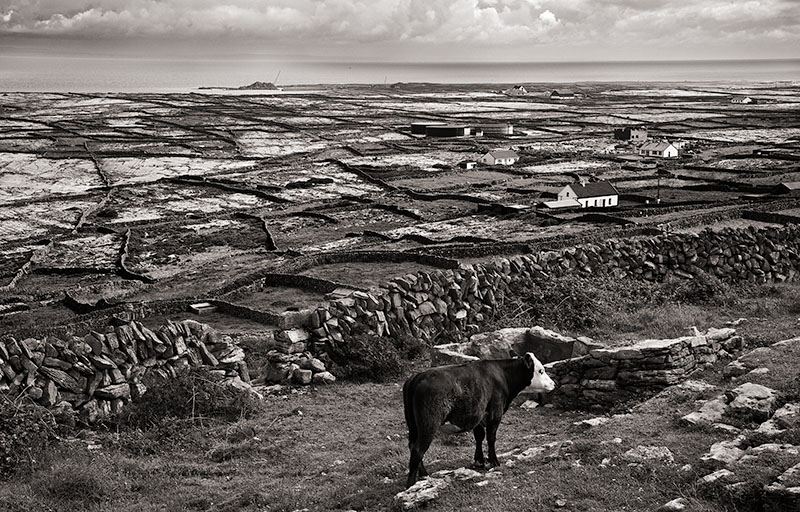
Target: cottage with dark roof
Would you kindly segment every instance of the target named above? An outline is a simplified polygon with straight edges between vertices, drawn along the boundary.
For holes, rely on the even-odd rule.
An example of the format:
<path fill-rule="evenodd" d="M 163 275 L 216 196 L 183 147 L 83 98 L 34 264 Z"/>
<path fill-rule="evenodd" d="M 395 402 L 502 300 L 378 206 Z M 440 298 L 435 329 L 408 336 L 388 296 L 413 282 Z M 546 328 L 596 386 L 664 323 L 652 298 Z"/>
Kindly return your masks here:
<path fill-rule="evenodd" d="M 552 90 L 549 96 L 552 99 L 572 99 L 576 98 L 575 93 L 571 91 L 561 90 Z"/>
<path fill-rule="evenodd" d="M 575 183 L 566 186 L 558 193 L 558 202 L 565 201 L 577 201 L 582 208 L 593 207 L 608 207 L 617 206 L 619 194 L 615 187 L 607 181 L 596 182 L 583 184 Z"/>
<path fill-rule="evenodd" d="M 490 165 L 512 165 L 518 161 L 520 157 L 516 152 L 509 150 L 495 150 L 488 153 L 479 159 L 480 162 Z"/>

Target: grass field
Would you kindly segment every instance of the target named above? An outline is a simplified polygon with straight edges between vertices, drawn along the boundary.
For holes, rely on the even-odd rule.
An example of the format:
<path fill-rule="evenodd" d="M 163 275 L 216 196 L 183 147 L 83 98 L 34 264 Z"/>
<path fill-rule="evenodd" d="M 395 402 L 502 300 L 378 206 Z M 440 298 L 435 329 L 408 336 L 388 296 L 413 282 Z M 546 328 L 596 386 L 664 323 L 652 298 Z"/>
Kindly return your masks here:
<path fill-rule="evenodd" d="M 0 511 L 118 512 L 193 511 L 264 511 L 391 510 L 394 495 L 404 488 L 408 453 L 401 397 L 402 377 L 384 382 L 363 383 L 341 382 L 328 387 L 284 389 L 281 393 L 270 395 L 246 416 L 223 419 L 211 416 L 180 416 L 133 427 L 129 425 L 71 432 L 43 453 L 32 452 L 14 475 L 0 484 Z M 505 415 L 498 436 L 502 475 L 481 488 L 469 481 L 453 483 L 426 511 L 475 510 L 498 512 L 522 510 L 617 511 L 653 510 L 676 497 L 688 498 L 697 512 L 752 510 L 752 504 L 734 503 L 698 486 L 695 482 L 714 468 L 699 460 L 713 443 L 732 436 L 717 430 L 681 427 L 676 419 L 697 408 L 696 400 L 711 397 L 711 392 L 659 395 L 643 403 L 618 404 L 612 411 L 567 411 L 545 406 L 531 410 L 518 407 L 526 397 L 519 397 Z M 631 298 L 619 297 L 616 314 L 605 301 L 583 318 L 595 318 L 582 328 L 563 319 L 544 322 L 572 333 L 583 332 L 614 345 L 628 340 L 681 335 L 690 324 L 702 329 L 741 317 L 750 319 L 738 327 L 750 349 L 797 335 L 799 285 L 788 285 L 741 288 L 706 297 L 695 294 L 691 300 L 670 291 L 670 302 L 659 304 L 654 290 L 634 308 L 635 286 Z M 439 434 L 425 458 L 430 471 L 470 466 L 474 446 L 471 434 Z M 782 391 L 784 400 L 798 400 L 798 385 L 793 379 L 800 360 L 764 361 L 771 371 L 758 381 Z M 638 446 L 667 446 L 674 456 L 674 463 L 648 462 L 631 466 L 620 455 Z M 511 452 L 558 441 L 571 441 L 553 458 L 537 458 L 507 466 Z M 790 464 L 779 460 L 772 467 L 760 469 L 752 476 L 753 482 L 772 479 Z M 694 376 L 724 388 L 734 385 L 721 379 L 721 364 Z M 575 429 L 574 422 L 598 416 L 609 416 L 610 422 L 589 430 Z M 405 373 L 428 366 L 424 357 Z M 165 395 L 179 408 L 182 395 Z M 561 308 L 581 307 L 579 302 L 561 304 Z M 509 316 L 497 322 L 514 323 Z"/>

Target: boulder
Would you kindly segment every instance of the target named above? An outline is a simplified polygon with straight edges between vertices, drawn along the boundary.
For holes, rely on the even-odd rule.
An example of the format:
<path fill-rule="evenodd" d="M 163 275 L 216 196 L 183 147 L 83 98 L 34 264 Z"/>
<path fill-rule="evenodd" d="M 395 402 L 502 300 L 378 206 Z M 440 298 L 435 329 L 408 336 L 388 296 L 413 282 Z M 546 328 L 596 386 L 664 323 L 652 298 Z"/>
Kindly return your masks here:
<path fill-rule="evenodd" d="M 745 454 L 743 447 L 746 440 L 744 436 L 740 436 L 735 439 L 730 441 L 721 441 L 713 444 L 710 449 L 709 453 L 700 458 L 705 461 L 712 460 L 725 464 L 729 464 L 738 460 Z"/>
<path fill-rule="evenodd" d="M 655 461 L 670 464 L 674 463 L 674 457 L 672 453 L 667 447 L 661 446 L 644 446 L 640 445 L 623 453 L 622 458 L 624 461 L 632 463 L 642 463 L 648 461 Z"/>
<path fill-rule="evenodd" d="M 303 385 L 307 385 L 312 382 L 313 372 L 307 369 L 297 368 L 299 369 L 295 369 L 292 375 L 292 379 L 295 383 Z"/>
<path fill-rule="evenodd" d="M 438 498 L 441 491 L 450 486 L 450 480 L 448 477 L 438 478 L 429 477 L 418 481 L 411 487 L 395 495 L 394 500 L 394 509 L 401 511 L 415 510 L 424 505 Z"/>
<path fill-rule="evenodd" d="M 323 385 L 331 384 L 336 381 L 336 377 L 329 372 L 325 371 L 326 372 L 321 372 L 313 375 L 312 382 L 315 384 L 325 384 Z"/>
<path fill-rule="evenodd" d="M 729 401 L 728 408 L 728 414 L 730 415 L 758 421 L 764 421 L 770 418 L 775 409 L 778 394 L 775 390 L 761 385 L 747 382 L 727 392 L 726 396 Z"/>

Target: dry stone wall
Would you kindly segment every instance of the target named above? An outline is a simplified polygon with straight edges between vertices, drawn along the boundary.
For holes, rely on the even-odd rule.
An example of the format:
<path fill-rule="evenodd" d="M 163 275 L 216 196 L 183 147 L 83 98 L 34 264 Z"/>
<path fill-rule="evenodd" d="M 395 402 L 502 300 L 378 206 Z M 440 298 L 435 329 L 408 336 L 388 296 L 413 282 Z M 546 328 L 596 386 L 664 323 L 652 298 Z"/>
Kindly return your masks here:
<path fill-rule="evenodd" d="M 707 230 L 698 234 L 667 234 L 640 240 L 613 240 L 561 250 L 498 259 L 486 264 L 463 265 L 458 268 L 416 273 L 393 279 L 382 289 L 370 292 L 357 291 L 347 297 L 329 302 L 311 313 L 306 328 L 311 332 L 307 342 L 313 352 L 324 351 L 327 344 L 343 343 L 358 326 L 381 336 L 413 336 L 425 339 L 433 339 L 446 330 L 460 337 L 476 328 L 489 317 L 504 300 L 512 283 L 534 286 L 547 276 L 610 274 L 617 278 L 634 278 L 660 281 L 670 276 L 690 279 L 703 274 L 711 274 L 725 281 L 779 282 L 797 280 L 800 272 L 800 225 L 788 225 L 780 228 L 764 229 L 730 229 L 717 232 Z"/>
<path fill-rule="evenodd" d="M 730 357 L 730 353 L 740 350 L 743 342 L 731 328 L 719 329 L 711 328 L 704 334 L 664 340 L 647 340 L 626 347 L 592 349 L 587 355 L 546 365 L 548 373 L 558 385 L 554 393 L 555 400 L 578 403 L 584 406 L 593 404 L 608 405 L 639 396 L 643 392 L 655 390 L 681 382 L 703 365 L 714 363 L 721 357 Z"/>
<path fill-rule="evenodd" d="M 135 321 L 107 327 L 103 333 L 93 331 L 82 337 L 54 337 L 17 339 L 8 337 L 0 341 L 0 390 L 15 396 L 24 395 L 45 406 L 51 407 L 65 403 L 78 412 L 86 423 L 93 422 L 99 417 L 119 412 L 125 403 L 147 391 L 144 382 L 173 377 L 182 369 L 195 366 L 207 366 L 213 372 L 232 384 L 242 386 L 250 380 L 242 349 L 234 344 L 229 337 L 221 337 L 207 325 L 189 319 L 177 323 L 169 322 L 154 331 Z"/>

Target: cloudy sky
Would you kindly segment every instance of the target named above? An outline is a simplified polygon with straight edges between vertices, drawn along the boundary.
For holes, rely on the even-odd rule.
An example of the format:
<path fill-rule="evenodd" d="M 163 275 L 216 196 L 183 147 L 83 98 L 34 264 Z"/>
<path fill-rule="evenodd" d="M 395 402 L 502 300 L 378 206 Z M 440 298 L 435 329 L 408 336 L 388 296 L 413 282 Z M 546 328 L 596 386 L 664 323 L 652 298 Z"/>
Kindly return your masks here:
<path fill-rule="evenodd" d="M 308 58 L 372 60 L 523 60 L 527 61 L 592 60 L 662 60 L 734 58 L 800 58 L 800 0 L 149 0 L 0 0 L 0 52 L 85 52 L 100 55 L 133 55 L 155 51 L 171 54 L 245 54 Z"/>

